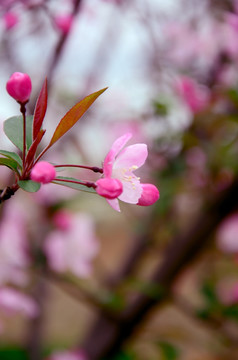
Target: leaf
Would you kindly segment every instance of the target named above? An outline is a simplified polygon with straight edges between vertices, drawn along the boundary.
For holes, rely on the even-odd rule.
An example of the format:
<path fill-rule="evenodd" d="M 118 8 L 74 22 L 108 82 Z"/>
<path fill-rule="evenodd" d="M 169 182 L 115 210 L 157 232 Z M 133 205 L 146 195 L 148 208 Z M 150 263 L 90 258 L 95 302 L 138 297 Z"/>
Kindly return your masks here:
<path fill-rule="evenodd" d="M 49 148 L 57 141 L 69 130 L 73 127 L 76 123 L 84 114 L 93 103 L 107 88 L 98 91 L 94 93 L 89 95 L 82 100 L 69 110 L 65 115 L 60 121 L 57 127 L 47 148 Z"/>
<path fill-rule="evenodd" d="M 29 165 L 33 160 L 38 146 L 46 131 L 47 130 L 40 130 L 37 135 L 36 139 L 33 142 L 27 154 L 26 159 L 26 164 Z"/>
<path fill-rule="evenodd" d="M 48 98 L 47 89 L 47 79 L 45 79 L 36 104 L 33 121 L 33 140 L 35 140 L 41 128 L 45 115 L 47 108 L 47 96 Z"/>
<path fill-rule="evenodd" d="M 31 192 L 36 192 L 40 189 L 41 185 L 40 183 L 30 180 L 20 180 L 19 182 L 18 180 L 18 184 L 24 191 Z"/>
<path fill-rule="evenodd" d="M 64 177 L 58 176 L 52 183 L 68 187 L 73 189 L 96 194 L 96 192 L 94 188 L 89 188 L 83 185 L 74 183 L 66 182 L 57 181 L 57 179 L 70 180 L 75 181 L 79 181 L 78 179 L 70 177 Z"/>
<path fill-rule="evenodd" d="M 174 360 L 178 359 L 179 355 L 179 352 L 177 348 L 173 345 L 168 342 L 164 341 L 159 341 L 158 344 L 160 348 L 163 358 L 163 360 Z"/>
<path fill-rule="evenodd" d="M 23 123 L 22 116 L 15 116 L 17 117 L 12 117 L 4 121 L 4 131 L 6 135 L 12 143 L 22 151 L 23 147 Z M 31 145 L 32 141 L 32 126 L 33 116 L 26 116 L 26 137 L 27 149 L 29 149 Z"/>
<path fill-rule="evenodd" d="M 3 150 L 0 150 L 0 154 L 7 157 L 8 158 L 13 160 L 17 162 L 21 168 L 22 166 L 22 161 L 20 157 L 17 153 Z"/>
<path fill-rule="evenodd" d="M 1 165 L 5 166 L 9 168 L 15 172 L 18 172 L 18 164 L 15 160 L 4 158 L 0 158 L 0 165 Z"/>

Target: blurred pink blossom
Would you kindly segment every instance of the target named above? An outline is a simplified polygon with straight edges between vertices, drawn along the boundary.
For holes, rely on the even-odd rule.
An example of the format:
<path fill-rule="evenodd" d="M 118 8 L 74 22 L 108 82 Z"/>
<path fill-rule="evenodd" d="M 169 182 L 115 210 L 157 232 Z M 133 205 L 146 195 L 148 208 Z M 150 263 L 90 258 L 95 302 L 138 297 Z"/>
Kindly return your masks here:
<path fill-rule="evenodd" d="M 91 263 L 98 252 L 99 246 L 98 240 L 95 234 L 92 218 L 85 214 L 81 213 L 79 214 L 71 215 L 71 226 L 63 231 L 59 229 L 53 231 L 48 234 L 45 240 L 45 252 L 48 259 L 49 265 L 53 270 L 60 272 L 70 271 L 75 275 L 81 277 L 89 276 L 92 270 L 92 266 Z"/>
<path fill-rule="evenodd" d="M 24 294 L 23 294 L 16 290 L 9 287 L 2 287 L 4 288 L 0 288 L 0 310 L 1 310 L 10 314 L 18 312 L 20 312 L 28 316 L 33 317 L 37 316 L 38 312 L 38 308 L 36 303 L 28 296 Z"/>
<path fill-rule="evenodd" d="M 238 213 L 235 213 L 224 219 L 218 228 L 217 232 L 216 233 L 217 244 L 218 248 L 224 252 L 229 254 L 238 253 Z"/>
<path fill-rule="evenodd" d="M 56 28 L 60 30 L 63 34 L 67 34 L 70 30 L 72 26 L 73 21 L 73 17 L 72 15 L 68 15 L 62 14 L 64 15 L 58 15 L 54 18 L 54 22 L 56 26 Z"/>
<path fill-rule="evenodd" d="M 11 282 L 17 284 L 21 284 L 25 283 L 26 279 L 26 274 L 25 272 L 26 268 L 29 264 L 29 258 L 27 254 L 27 243 L 26 224 L 26 220 L 23 213 L 17 206 L 16 202 L 10 202 L 5 204 L 3 211 L 2 218 L 0 224 L 0 284 Z"/>
<path fill-rule="evenodd" d="M 87 360 L 87 358 L 85 354 L 81 351 L 76 351 L 77 350 L 73 351 L 61 351 L 55 352 L 49 357 L 45 360 Z"/>
<path fill-rule="evenodd" d="M 19 22 L 19 17 L 15 12 L 11 11 L 9 11 L 3 15 L 3 22 L 6 30 L 9 30 L 15 27 Z"/>
<path fill-rule="evenodd" d="M 182 77 L 176 81 L 175 85 L 175 89 L 193 113 L 197 113 L 197 112 L 201 111 L 208 105 L 210 96 L 209 93 L 208 89 L 204 86 L 200 85 L 191 78 L 184 76 Z"/>

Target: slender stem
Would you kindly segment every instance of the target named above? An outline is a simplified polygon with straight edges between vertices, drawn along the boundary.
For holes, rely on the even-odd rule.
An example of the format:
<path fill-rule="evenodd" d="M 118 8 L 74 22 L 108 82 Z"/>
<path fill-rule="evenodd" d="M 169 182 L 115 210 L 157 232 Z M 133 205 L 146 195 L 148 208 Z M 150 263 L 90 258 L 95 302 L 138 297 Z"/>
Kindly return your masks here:
<path fill-rule="evenodd" d="M 25 103 L 21 103 L 20 111 L 21 111 L 23 118 L 23 151 L 22 155 L 23 167 L 23 172 L 24 170 L 25 165 L 26 151 L 26 108 Z"/>
<path fill-rule="evenodd" d="M 98 167 L 93 167 L 81 165 L 68 164 L 65 164 L 61 165 L 54 165 L 55 168 L 66 167 L 70 167 L 81 168 L 90 170 L 96 172 L 103 173 L 103 169 Z"/>
<path fill-rule="evenodd" d="M 49 148 L 49 144 L 38 156 L 36 160 L 34 162 L 34 166 L 36 164 L 45 153 Z"/>
<path fill-rule="evenodd" d="M 58 181 L 62 182 L 73 183 L 83 185 L 89 188 L 92 187 L 92 188 L 96 188 L 96 187 L 95 183 L 91 182 L 86 182 L 76 181 L 72 180 L 64 179 L 55 178 L 54 181 Z"/>

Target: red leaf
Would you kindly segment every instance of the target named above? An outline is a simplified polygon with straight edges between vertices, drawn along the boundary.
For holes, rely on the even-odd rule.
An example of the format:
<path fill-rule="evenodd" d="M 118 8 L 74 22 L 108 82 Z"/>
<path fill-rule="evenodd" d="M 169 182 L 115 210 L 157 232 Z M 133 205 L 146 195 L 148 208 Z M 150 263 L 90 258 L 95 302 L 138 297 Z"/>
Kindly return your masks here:
<path fill-rule="evenodd" d="M 67 131 L 73 127 L 76 123 L 84 114 L 92 104 L 107 88 L 98 91 L 94 93 L 89 95 L 82 100 L 69 110 L 61 120 L 58 125 L 47 148 L 48 149 L 49 148 L 64 135 Z"/>
<path fill-rule="evenodd" d="M 47 79 L 45 79 L 41 91 L 37 100 L 37 101 L 34 114 L 33 123 L 33 140 L 35 140 L 41 128 L 45 115 L 47 107 Z"/>
<path fill-rule="evenodd" d="M 35 139 L 30 147 L 26 157 L 26 166 L 29 166 L 33 160 L 38 146 L 46 131 L 47 130 L 40 130 L 37 135 L 36 139 Z"/>

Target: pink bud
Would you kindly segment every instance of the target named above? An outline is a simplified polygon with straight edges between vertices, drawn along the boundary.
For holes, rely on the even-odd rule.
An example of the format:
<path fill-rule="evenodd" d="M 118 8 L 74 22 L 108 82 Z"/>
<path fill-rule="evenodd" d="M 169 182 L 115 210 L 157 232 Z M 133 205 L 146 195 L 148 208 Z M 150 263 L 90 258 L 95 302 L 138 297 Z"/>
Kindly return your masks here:
<path fill-rule="evenodd" d="M 70 30 L 72 25 L 73 19 L 74 18 L 70 15 L 59 15 L 55 17 L 54 21 L 56 26 L 63 34 L 67 34 Z"/>
<path fill-rule="evenodd" d="M 9 94 L 11 96 L 17 101 L 21 103 L 25 103 L 29 100 L 32 88 L 31 80 L 28 74 L 17 72 L 16 72 L 12 74 L 7 83 L 6 86 L 7 91 Z"/>
<path fill-rule="evenodd" d="M 54 166 L 47 162 L 43 161 L 42 162 L 38 162 L 33 168 L 31 172 L 31 179 L 34 181 L 39 182 L 44 184 L 49 183 L 56 177 L 56 171 L 54 167 Z"/>
<path fill-rule="evenodd" d="M 121 181 L 117 180 L 119 179 L 109 178 L 102 178 L 96 181 L 97 188 L 96 186 L 96 191 L 99 195 L 104 197 L 108 199 L 114 199 L 121 195 L 123 188 Z"/>
<path fill-rule="evenodd" d="M 141 184 L 142 188 L 142 194 L 137 204 L 137 205 L 144 206 L 149 206 L 153 204 L 158 200 L 160 196 L 159 191 L 154 184 Z"/>
<path fill-rule="evenodd" d="M 13 12 L 8 12 L 4 14 L 3 19 L 4 25 L 7 31 L 8 30 L 12 28 L 16 26 L 14 25 L 17 25 L 19 21 L 19 18 L 17 14 Z"/>

